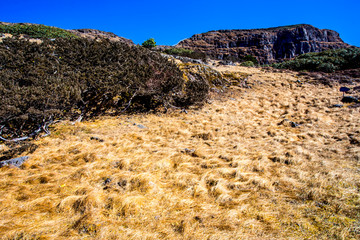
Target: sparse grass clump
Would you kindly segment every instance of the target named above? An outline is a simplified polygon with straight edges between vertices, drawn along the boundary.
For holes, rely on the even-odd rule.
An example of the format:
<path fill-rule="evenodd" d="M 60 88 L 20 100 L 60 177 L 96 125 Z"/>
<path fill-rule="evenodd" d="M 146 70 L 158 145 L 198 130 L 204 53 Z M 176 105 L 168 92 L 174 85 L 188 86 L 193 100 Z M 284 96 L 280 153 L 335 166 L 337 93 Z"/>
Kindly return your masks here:
<path fill-rule="evenodd" d="M 360 48 L 348 48 L 346 49 L 330 50 L 318 53 L 307 53 L 299 56 L 292 60 L 274 64 L 272 66 L 276 68 L 283 69 L 289 69 L 297 71 L 317 71 L 330 73 L 338 70 L 342 70 L 358 68 L 360 67 Z"/>

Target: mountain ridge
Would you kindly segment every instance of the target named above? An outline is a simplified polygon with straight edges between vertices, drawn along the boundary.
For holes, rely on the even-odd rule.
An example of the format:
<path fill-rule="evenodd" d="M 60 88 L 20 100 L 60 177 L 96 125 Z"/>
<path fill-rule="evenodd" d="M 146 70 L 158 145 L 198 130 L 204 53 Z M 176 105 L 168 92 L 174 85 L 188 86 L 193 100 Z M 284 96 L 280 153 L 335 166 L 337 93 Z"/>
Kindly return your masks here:
<path fill-rule="evenodd" d="M 353 46 L 346 43 L 341 39 L 339 34 L 335 31 L 327 29 L 320 29 L 308 24 L 293 25 L 262 29 L 215 30 L 204 33 L 196 34 L 189 38 L 182 40 L 175 47 L 200 51 L 205 53 L 215 59 L 240 61 L 248 55 L 255 56 L 260 64 L 267 64 L 293 58 L 298 55 L 310 52 L 319 52 L 331 49 L 348 48 Z"/>
<path fill-rule="evenodd" d="M 287 25 L 275 27 L 263 28 L 253 28 L 235 29 L 225 29 L 211 30 L 207 32 L 213 32 L 220 31 L 218 32 L 227 31 L 236 31 L 236 30 L 240 31 L 244 31 L 261 30 L 276 30 L 280 29 L 289 28 L 305 26 L 313 26 L 309 24 L 296 24 L 292 25 Z M 325 30 L 329 30 L 331 29 L 327 29 Z"/>
<path fill-rule="evenodd" d="M 184 48 L 204 53 L 211 58 L 220 60 L 245 61 L 249 55 L 256 59 L 259 64 L 269 64 L 290 59 L 302 54 L 312 52 L 321 52 L 326 50 L 355 47 L 344 42 L 340 37 L 339 33 L 333 30 L 327 29 L 320 29 L 308 24 L 297 24 L 267 28 L 249 29 L 231 29 L 213 30 L 203 33 L 195 34 L 189 38 L 181 40 L 173 46 L 162 45 L 157 49 L 176 48 Z M 24 26 L 28 25 L 41 26 L 62 31 L 74 36 L 92 39 L 108 39 L 112 41 L 121 41 L 131 45 L 135 45 L 132 40 L 119 36 L 113 33 L 94 29 L 77 29 L 67 30 L 55 27 L 49 27 L 41 24 L 23 23 L 14 23 L 0 22 L 0 26 L 7 25 L 13 25 Z M 2 33 L 6 33 L 3 29 Z"/>
<path fill-rule="evenodd" d="M 21 26 L 32 26 L 30 25 L 37 26 L 42 26 L 46 28 L 53 29 L 59 29 L 79 37 L 91 39 L 97 39 L 95 38 L 102 39 L 107 39 L 113 41 L 121 41 L 126 43 L 130 45 L 135 45 L 132 40 L 119 36 L 112 32 L 109 32 L 96 29 L 90 29 L 86 28 L 82 29 L 64 29 L 56 27 L 44 25 L 43 24 L 27 23 L 19 23 L 1 22 L 0 20 L 0 26 L 3 25 L 12 26 L 16 25 Z"/>

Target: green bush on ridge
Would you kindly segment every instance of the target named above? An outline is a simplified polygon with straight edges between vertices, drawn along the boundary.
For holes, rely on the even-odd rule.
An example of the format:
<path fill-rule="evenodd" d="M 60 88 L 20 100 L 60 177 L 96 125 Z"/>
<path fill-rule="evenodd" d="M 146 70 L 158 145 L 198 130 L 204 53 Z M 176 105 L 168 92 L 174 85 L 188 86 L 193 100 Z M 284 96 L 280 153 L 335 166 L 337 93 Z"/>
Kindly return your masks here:
<path fill-rule="evenodd" d="M 142 43 L 142 46 L 146 48 L 151 49 L 155 47 L 156 47 L 156 43 L 154 39 L 155 38 L 151 38 L 147 40 Z"/>
<path fill-rule="evenodd" d="M 356 48 L 349 48 L 345 49 L 331 50 L 317 53 L 309 53 L 303 54 L 299 56 L 292 60 L 274 64 L 272 66 L 276 68 L 283 69 L 289 69 L 297 71 L 318 71 L 330 73 L 339 70 L 343 70 L 356 68 L 360 68 L 360 49 Z"/>

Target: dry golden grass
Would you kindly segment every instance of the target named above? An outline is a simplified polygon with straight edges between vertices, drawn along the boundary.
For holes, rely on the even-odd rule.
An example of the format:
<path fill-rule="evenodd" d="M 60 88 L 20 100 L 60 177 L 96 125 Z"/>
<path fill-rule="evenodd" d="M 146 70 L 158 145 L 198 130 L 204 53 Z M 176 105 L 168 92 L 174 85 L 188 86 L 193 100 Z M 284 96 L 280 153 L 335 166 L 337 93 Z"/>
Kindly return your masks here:
<path fill-rule="evenodd" d="M 272 73 L 253 68 L 221 67 L 221 71 L 240 71 L 252 74 L 248 81 L 253 87 L 249 89 L 235 87 L 222 97 L 216 96 L 201 109 L 191 110 L 188 114 L 176 112 L 168 114 L 126 115 L 115 118 L 103 118 L 95 121 L 72 124 L 63 122 L 56 125 L 52 135 L 37 142 L 39 147 L 21 169 L 0 168 L 0 239 L 360 239 L 359 163 L 360 157 L 360 143 L 351 139 L 358 138 L 360 130 L 359 109 L 341 108 L 328 108 L 333 104 L 339 103 L 340 95 L 337 87 L 314 86 L 308 83 L 299 84 L 296 77 L 289 73 Z M 300 123 L 299 127 L 291 127 L 290 121 Z M 148 128 L 142 129 L 135 124 L 142 124 Z"/>

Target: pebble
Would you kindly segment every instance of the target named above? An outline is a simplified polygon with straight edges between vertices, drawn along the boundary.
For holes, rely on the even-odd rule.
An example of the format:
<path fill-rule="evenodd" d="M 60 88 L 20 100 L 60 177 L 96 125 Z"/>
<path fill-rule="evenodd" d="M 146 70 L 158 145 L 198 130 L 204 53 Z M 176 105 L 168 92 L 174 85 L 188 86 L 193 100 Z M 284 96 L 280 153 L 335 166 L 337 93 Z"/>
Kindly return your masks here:
<path fill-rule="evenodd" d="M 138 127 L 141 129 L 147 129 L 147 127 L 141 124 L 137 124 L 137 128 Z"/>
<path fill-rule="evenodd" d="M 291 128 L 292 126 L 294 128 L 299 126 L 300 125 L 294 122 L 290 121 Z"/>
<path fill-rule="evenodd" d="M 194 153 L 195 151 L 195 149 L 191 149 L 185 148 L 183 152 L 188 153 Z"/>
<path fill-rule="evenodd" d="M 341 108 L 344 106 L 341 104 L 335 104 L 330 107 L 334 108 Z"/>
<path fill-rule="evenodd" d="M 106 178 L 104 182 L 105 185 L 111 182 L 112 180 L 110 178 Z"/>

